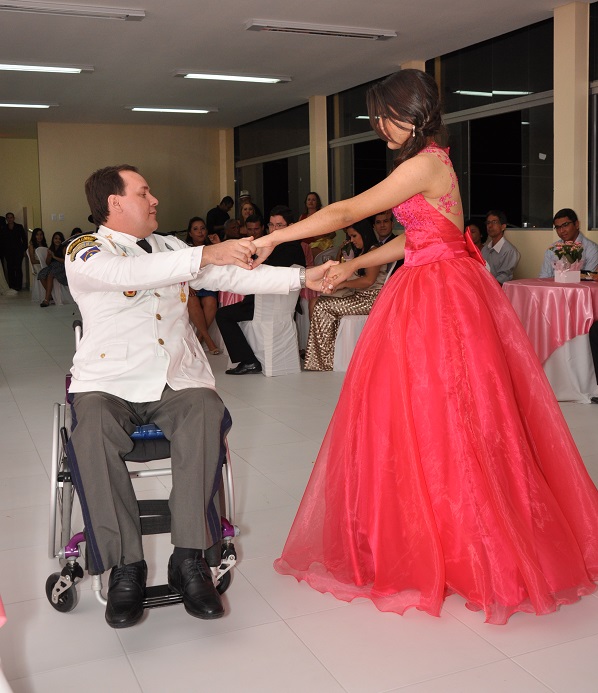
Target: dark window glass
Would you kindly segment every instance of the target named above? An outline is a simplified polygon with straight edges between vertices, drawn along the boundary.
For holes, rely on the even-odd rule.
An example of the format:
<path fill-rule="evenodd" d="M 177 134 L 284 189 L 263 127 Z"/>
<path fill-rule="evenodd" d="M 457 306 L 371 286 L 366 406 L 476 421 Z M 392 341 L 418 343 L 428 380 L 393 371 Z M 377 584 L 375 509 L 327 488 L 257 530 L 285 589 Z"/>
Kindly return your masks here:
<path fill-rule="evenodd" d="M 590 43 L 589 47 L 590 55 L 590 60 L 589 71 L 590 81 L 598 80 L 598 2 L 593 2 L 590 6 Z"/>
<path fill-rule="evenodd" d="M 482 106 L 552 89 L 553 85 L 553 20 L 550 19 L 443 56 L 439 59 L 427 61 L 426 70 L 436 78 L 440 86 L 445 112 L 448 113 Z"/>
<path fill-rule="evenodd" d="M 237 159 L 243 160 L 309 145 L 309 104 L 305 104 L 261 119 L 236 128 L 236 149 Z"/>

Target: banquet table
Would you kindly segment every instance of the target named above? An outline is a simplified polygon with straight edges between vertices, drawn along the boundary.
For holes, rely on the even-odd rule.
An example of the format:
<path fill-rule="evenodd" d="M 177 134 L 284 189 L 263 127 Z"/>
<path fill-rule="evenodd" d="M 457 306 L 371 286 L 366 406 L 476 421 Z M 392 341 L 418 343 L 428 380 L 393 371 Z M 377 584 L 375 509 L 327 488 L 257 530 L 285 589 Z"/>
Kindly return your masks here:
<path fill-rule="evenodd" d="M 598 388 L 587 334 L 593 322 L 598 321 L 598 282 L 557 283 L 552 279 L 523 279 L 504 283 L 503 289 L 524 327 L 558 400 L 589 403 L 591 397 L 598 396 Z"/>

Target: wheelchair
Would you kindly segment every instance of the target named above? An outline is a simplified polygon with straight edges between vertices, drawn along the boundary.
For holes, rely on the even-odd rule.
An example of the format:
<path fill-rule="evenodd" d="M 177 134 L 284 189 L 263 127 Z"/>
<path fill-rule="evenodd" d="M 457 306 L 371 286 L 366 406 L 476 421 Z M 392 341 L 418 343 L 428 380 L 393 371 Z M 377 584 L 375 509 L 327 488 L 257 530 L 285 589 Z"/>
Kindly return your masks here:
<path fill-rule="evenodd" d="M 67 445 L 71 426 L 70 405 L 66 402 L 53 404 L 52 456 L 48 546 L 49 558 L 59 560 L 60 572 L 53 572 L 46 580 L 45 590 L 47 598 L 53 608 L 64 613 L 72 611 L 78 604 L 77 583 L 84 579 L 84 570 L 78 559 L 85 560 L 86 529 L 72 533 L 72 519 L 75 491 L 67 454 Z M 229 450 L 223 439 L 224 458 L 222 467 L 221 504 L 227 517 L 221 517 L 222 540 L 203 553 L 211 570 L 215 587 L 221 595 L 227 590 L 232 580 L 232 570 L 238 558 L 233 540 L 240 532 L 234 524 L 234 492 Z M 154 423 L 137 427 L 132 436 L 134 448 L 125 458 L 125 462 L 145 462 L 170 458 L 170 443 Z M 138 500 L 142 536 L 170 532 L 170 513 L 167 499 Z M 183 602 L 182 597 L 165 585 L 147 586 L 144 608 L 155 608 Z M 131 479 L 171 475 L 171 469 L 167 467 L 159 469 L 144 469 L 128 472 Z M 91 588 L 100 604 L 106 605 L 107 601 L 102 592 L 102 574 L 91 574 Z M 82 334 L 82 321 L 73 323 L 77 348 Z M 229 430 L 232 423 L 229 412 L 225 410 L 225 430 Z M 67 375 L 66 389 L 67 397 L 70 379 Z"/>

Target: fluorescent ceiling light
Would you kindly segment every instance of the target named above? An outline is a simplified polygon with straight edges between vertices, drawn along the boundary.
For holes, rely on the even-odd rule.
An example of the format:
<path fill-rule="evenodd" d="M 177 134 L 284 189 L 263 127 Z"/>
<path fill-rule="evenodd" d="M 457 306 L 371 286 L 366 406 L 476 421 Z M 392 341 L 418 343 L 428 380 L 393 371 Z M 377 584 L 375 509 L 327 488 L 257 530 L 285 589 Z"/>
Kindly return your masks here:
<path fill-rule="evenodd" d="M 493 95 L 507 95 L 518 96 L 529 95 L 533 93 L 533 92 L 528 91 L 506 90 L 493 90 Z"/>
<path fill-rule="evenodd" d="M 271 76 L 267 77 L 263 76 L 239 75 L 208 73 L 196 73 L 183 70 L 179 70 L 174 74 L 190 79 L 223 81 L 246 82 L 271 84 L 283 82 L 290 82 L 292 78 L 284 76 Z"/>
<path fill-rule="evenodd" d="M 356 119 L 365 120 L 369 120 L 369 116 L 367 115 L 359 115 L 354 118 Z"/>
<path fill-rule="evenodd" d="M 63 66 L 41 65 L 29 65 L 7 64 L 0 64 L 0 71 L 12 71 L 35 72 L 51 73 L 72 74 L 78 74 L 82 72 L 91 72 L 94 70 L 93 66 Z"/>
<path fill-rule="evenodd" d="M 0 10 L 54 15 L 104 19 L 116 19 L 128 21 L 139 21 L 145 18 L 145 11 L 140 9 L 111 7 L 90 5 L 59 3 L 31 0 L 0 0 Z"/>
<path fill-rule="evenodd" d="M 18 108 L 41 109 L 46 109 L 58 106 L 58 104 L 34 104 L 12 103 L 0 103 L 0 108 Z"/>
<path fill-rule="evenodd" d="M 453 93 L 462 95 L 490 97 L 495 96 L 503 96 L 507 95 L 512 96 L 518 96 L 529 95 L 533 93 L 528 91 L 502 90 L 494 90 L 491 92 L 482 91 L 462 90 L 457 90 Z"/>
<path fill-rule="evenodd" d="M 132 111 L 143 112 L 173 113 L 192 114 L 205 114 L 211 112 L 217 112 L 217 109 L 213 108 L 199 109 L 193 109 L 158 107 L 147 107 L 127 106 L 126 108 Z"/>
<path fill-rule="evenodd" d="M 391 38 L 396 38 L 396 32 L 390 30 L 317 24 L 311 23 L 289 22 L 272 20 L 252 19 L 244 23 L 244 29 L 252 31 L 264 31 L 301 34 L 338 37 L 347 38 L 357 38 L 373 40 L 385 40 Z"/>

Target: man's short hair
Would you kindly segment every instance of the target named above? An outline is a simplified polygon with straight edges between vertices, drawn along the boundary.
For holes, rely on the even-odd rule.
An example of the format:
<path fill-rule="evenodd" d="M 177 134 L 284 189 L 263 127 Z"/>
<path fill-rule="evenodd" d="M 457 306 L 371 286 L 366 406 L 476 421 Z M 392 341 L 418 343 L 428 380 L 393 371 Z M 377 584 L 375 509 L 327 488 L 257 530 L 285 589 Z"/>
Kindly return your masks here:
<path fill-rule="evenodd" d="M 232 206 L 234 205 L 234 201 L 232 197 L 228 196 L 224 196 L 220 203 L 221 204 L 228 204 Z"/>
<path fill-rule="evenodd" d="M 238 220 L 234 218 L 233 218 L 226 220 L 223 225 L 224 229 L 226 229 L 230 227 L 230 226 L 237 225 L 238 227 L 239 223 Z"/>
<path fill-rule="evenodd" d="M 124 195 L 125 191 L 125 183 L 120 174 L 123 171 L 132 171 L 138 174 L 138 169 L 132 165 L 122 164 L 123 165 L 105 167 L 94 172 L 85 182 L 85 192 L 94 222 L 98 226 L 105 223 L 108 217 L 108 197 L 111 195 Z"/>
<path fill-rule="evenodd" d="M 252 214 L 246 218 L 245 223 L 259 223 L 263 226 L 264 225 L 264 221 L 261 216 L 260 216 L 256 214 Z"/>
<path fill-rule="evenodd" d="M 498 219 L 501 225 L 507 225 L 507 218 L 505 213 L 501 210 L 491 210 L 487 212 L 486 216 L 486 220 L 487 220 L 489 216 L 496 216 Z"/>
<path fill-rule="evenodd" d="M 293 224 L 295 220 L 292 210 L 288 207 L 284 205 L 277 205 L 271 209 L 270 214 L 270 218 L 273 216 L 282 216 L 288 225 Z"/>
<path fill-rule="evenodd" d="M 578 222 L 578 217 L 575 211 L 570 208 L 563 208 L 556 212 L 553 218 L 553 225 L 557 218 L 563 218 L 567 217 L 573 222 Z"/>

